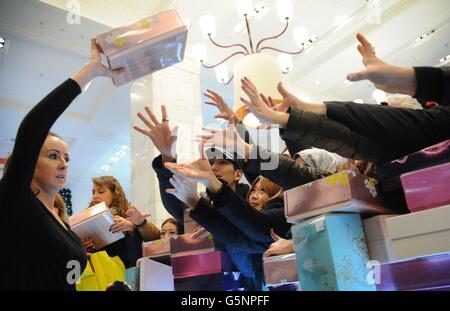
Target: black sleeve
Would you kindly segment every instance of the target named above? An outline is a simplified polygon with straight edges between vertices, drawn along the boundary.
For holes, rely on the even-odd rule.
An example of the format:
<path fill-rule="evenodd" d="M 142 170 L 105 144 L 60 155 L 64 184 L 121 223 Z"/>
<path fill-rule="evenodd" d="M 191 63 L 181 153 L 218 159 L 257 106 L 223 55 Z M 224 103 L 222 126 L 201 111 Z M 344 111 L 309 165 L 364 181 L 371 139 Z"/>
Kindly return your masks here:
<path fill-rule="evenodd" d="M 274 242 L 270 234 L 270 229 L 273 228 L 276 233 L 282 237 L 286 237 L 291 226 L 286 221 L 282 204 L 280 204 L 280 208 L 268 210 L 260 211 L 253 208 L 241 197 L 226 185 L 223 185 L 220 191 L 211 197 L 214 207 L 230 222 L 240 229 L 243 233 L 254 241 L 268 243 L 272 243 Z"/>
<path fill-rule="evenodd" d="M 183 226 L 184 222 L 184 209 L 188 207 L 172 194 L 166 193 L 166 189 L 174 188 L 169 181 L 173 174 L 169 170 L 163 166 L 162 156 L 160 155 L 154 159 L 152 163 L 152 167 L 156 173 L 159 183 L 160 194 L 163 205 L 168 212 L 180 223 L 180 226 Z"/>
<path fill-rule="evenodd" d="M 324 171 L 300 164 L 292 159 L 271 151 L 259 146 L 255 145 L 249 159 L 246 163 L 245 170 L 251 173 L 264 176 L 273 182 L 279 185 L 286 190 L 299 186 L 324 177 L 330 175 L 330 173 Z"/>
<path fill-rule="evenodd" d="M 236 124 L 236 129 L 240 137 L 248 144 L 254 144 L 249 132 L 247 128 L 242 124 Z M 243 170 L 244 176 L 251 185 L 253 182 L 259 175 L 248 171 L 244 168 Z"/>
<path fill-rule="evenodd" d="M 81 91 L 80 87 L 76 81 L 68 79 L 56 88 L 36 105 L 25 117 L 19 126 L 13 151 L 10 157 L 8 168 L 2 180 L 2 185 L 4 193 L 25 193 L 29 191 L 40 150 L 52 126 L 58 118 L 72 102 Z"/>
<path fill-rule="evenodd" d="M 416 92 L 415 97 L 421 101 L 434 101 L 442 105 L 450 105 L 450 67 L 435 68 L 433 67 L 413 67 L 415 71 L 417 83 L 417 88 Z"/>
<path fill-rule="evenodd" d="M 312 146 L 336 153 L 344 157 L 358 159 L 364 159 L 376 162 L 384 158 L 383 150 L 373 142 L 343 124 L 333 120 L 329 119 L 325 116 L 312 113 L 301 110 L 295 107 L 291 107 L 288 122 L 286 128 L 281 133 L 282 140 L 298 141 L 307 146 Z"/>
<path fill-rule="evenodd" d="M 327 117 L 339 123 L 357 133 L 377 146 L 377 150 L 382 150 L 382 156 L 376 156 L 375 159 L 379 163 L 395 159 L 443 141 L 450 138 L 450 107 L 440 107 L 424 110 L 417 110 L 376 105 L 364 104 L 359 104 L 351 102 L 326 102 L 327 108 Z M 361 151 L 357 150 L 360 155 L 364 153 Z M 366 159 L 374 158 L 369 155 Z"/>
<path fill-rule="evenodd" d="M 241 229 L 232 223 L 219 213 L 218 213 L 217 209 L 213 208 L 208 200 L 202 197 L 194 209 L 191 210 L 189 216 L 202 226 L 214 236 L 214 238 L 223 243 L 229 252 L 241 252 L 255 254 L 261 254 L 266 251 L 270 244 L 271 243 L 264 243 L 255 241 L 241 231 Z"/>

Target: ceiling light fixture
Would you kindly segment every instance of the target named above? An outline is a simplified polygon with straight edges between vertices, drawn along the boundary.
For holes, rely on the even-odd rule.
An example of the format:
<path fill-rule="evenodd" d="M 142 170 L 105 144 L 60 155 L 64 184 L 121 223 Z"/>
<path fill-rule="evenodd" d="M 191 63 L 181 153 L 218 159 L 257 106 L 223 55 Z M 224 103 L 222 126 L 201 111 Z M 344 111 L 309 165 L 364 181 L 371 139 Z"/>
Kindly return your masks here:
<path fill-rule="evenodd" d="M 284 54 L 295 55 L 303 52 L 307 44 L 310 44 L 317 40 L 316 36 L 310 37 L 305 27 L 301 27 L 294 29 L 293 34 L 295 43 L 299 49 L 295 51 L 285 51 L 280 49 L 265 45 L 266 41 L 277 39 L 285 33 L 293 16 L 292 4 L 290 0 L 278 0 L 276 7 L 280 18 L 284 26 L 281 32 L 273 36 L 263 38 L 254 45 L 250 28 L 249 19 L 254 16 L 258 19 L 262 18 L 269 10 L 261 3 L 254 7 L 251 0 L 234 0 L 239 17 L 243 19 L 241 23 L 234 27 L 235 32 L 239 30 L 243 27 L 238 25 L 246 25 L 248 40 L 248 45 L 237 43 L 238 44 L 225 45 L 218 43 L 214 38 L 216 34 L 216 26 L 214 17 L 211 15 L 205 15 L 200 18 L 199 22 L 203 36 L 208 39 L 211 43 L 220 48 L 229 48 L 236 47 L 241 50 L 232 53 L 222 60 L 212 65 L 206 64 L 207 58 L 206 46 L 200 43 L 193 45 L 193 53 L 195 58 L 206 68 L 214 68 L 223 65 L 219 71 L 223 75 L 219 75 L 216 70 L 216 76 L 219 82 L 225 84 L 230 83 L 234 76 L 234 73 L 228 79 L 228 72 L 225 76 L 225 70 L 229 71 L 224 63 L 231 58 L 237 55 L 248 55 L 260 53 L 265 50 L 271 50 Z M 286 56 L 279 56 L 279 65 L 283 73 L 287 73 L 292 70 L 292 60 Z"/>

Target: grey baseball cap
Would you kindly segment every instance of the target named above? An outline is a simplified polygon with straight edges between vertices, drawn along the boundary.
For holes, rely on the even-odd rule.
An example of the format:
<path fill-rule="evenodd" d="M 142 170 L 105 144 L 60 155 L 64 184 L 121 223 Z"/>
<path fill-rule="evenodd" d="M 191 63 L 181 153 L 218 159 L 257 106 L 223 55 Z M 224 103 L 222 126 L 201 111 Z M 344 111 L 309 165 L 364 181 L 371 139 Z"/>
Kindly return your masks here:
<path fill-rule="evenodd" d="M 238 156 L 238 154 L 234 152 L 230 152 L 218 147 L 213 147 L 205 149 L 205 153 L 208 159 L 212 160 L 213 159 L 222 159 L 227 160 L 231 162 L 237 166 L 239 170 L 244 170 L 244 162 L 242 158 Z"/>

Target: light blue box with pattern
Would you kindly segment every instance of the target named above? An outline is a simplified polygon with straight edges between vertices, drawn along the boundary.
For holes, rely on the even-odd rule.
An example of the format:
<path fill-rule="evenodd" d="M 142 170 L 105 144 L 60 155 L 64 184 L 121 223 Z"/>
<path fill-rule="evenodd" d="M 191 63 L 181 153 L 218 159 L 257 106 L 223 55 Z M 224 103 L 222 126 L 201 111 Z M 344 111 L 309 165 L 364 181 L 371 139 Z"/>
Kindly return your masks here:
<path fill-rule="evenodd" d="M 369 262 L 369 258 L 361 220 L 359 214 L 344 214 L 327 214 L 307 220 L 292 227 L 292 232 L 300 283 L 302 290 L 323 291 L 371 291 L 376 290 L 373 262 Z"/>

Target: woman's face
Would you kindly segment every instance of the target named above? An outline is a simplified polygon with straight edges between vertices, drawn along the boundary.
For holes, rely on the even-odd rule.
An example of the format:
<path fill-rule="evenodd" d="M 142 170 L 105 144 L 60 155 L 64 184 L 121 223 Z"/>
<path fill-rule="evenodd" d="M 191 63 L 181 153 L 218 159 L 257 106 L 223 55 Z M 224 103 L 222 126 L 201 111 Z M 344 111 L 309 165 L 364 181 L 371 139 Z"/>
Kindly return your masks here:
<path fill-rule="evenodd" d="M 102 202 L 104 202 L 107 207 L 110 208 L 113 200 L 113 195 L 111 191 L 106 187 L 99 186 L 94 184 L 92 191 L 92 201 L 94 204 L 98 204 Z"/>
<path fill-rule="evenodd" d="M 258 210 L 262 209 L 264 203 L 268 201 L 269 197 L 269 196 L 264 190 L 261 185 L 261 182 L 258 182 L 251 190 L 249 198 L 249 202 L 250 206 Z"/>
<path fill-rule="evenodd" d="M 68 170 L 69 153 L 67 144 L 59 138 L 54 136 L 47 136 L 47 137 L 40 151 L 33 178 L 32 183 L 32 188 L 37 188 L 48 193 L 55 193 L 63 188 L 66 182 Z"/>
<path fill-rule="evenodd" d="M 160 238 L 166 238 L 170 237 L 175 236 L 178 234 L 176 225 L 170 222 L 167 222 L 161 227 Z"/>

